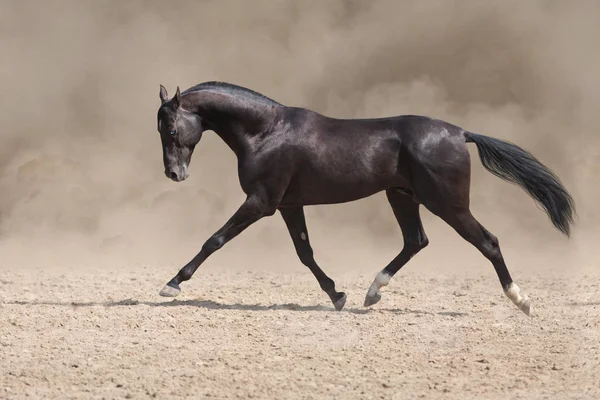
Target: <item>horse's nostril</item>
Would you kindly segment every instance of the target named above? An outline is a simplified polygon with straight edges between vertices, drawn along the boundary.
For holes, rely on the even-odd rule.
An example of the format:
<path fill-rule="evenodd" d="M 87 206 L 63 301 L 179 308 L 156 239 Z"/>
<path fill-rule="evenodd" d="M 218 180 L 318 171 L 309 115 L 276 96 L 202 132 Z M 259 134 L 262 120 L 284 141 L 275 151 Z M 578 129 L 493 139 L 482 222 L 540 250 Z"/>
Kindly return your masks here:
<path fill-rule="evenodd" d="M 178 176 L 177 176 L 176 172 L 172 171 L 169 175 L 172 180 L 176 181 L 178 180 Z"/>

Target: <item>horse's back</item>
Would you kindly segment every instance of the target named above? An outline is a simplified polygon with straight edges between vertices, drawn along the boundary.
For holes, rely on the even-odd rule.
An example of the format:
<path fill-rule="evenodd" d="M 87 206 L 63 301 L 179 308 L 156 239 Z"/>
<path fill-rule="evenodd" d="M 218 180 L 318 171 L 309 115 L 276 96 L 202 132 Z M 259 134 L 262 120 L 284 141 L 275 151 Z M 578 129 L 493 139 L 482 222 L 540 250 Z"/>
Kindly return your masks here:
<path fill-rule="evenodd" d="M 290 203 L 295 201 L 305 204 L 321 204 L 347 202 L 366 197 L 392 186 L 405 184 L 405 178 L 398 175 L 398 155 L 402 144 L 392 119 L 362 120 L 349 120 L 329 118 L 313 112 L 299 109 L 294 111 L 293 119 L 289 124 L 284 152 L 294 161 L 292 178 L 283 202 Z"/>
<path fill-rule="evenodd" d="M 304 109 L 295 109 L 287 125 L 285 150 L 281 151 L 294 160 L 292 179 L 282 203 L 320 204 L 346 202 L 366 197 L 391 187 L 413 188 L 414 171 L 436 171 L 449 163 L 462 160 L 467 152 L 461 128 L 443 121 L 416 115 L 409 115 L 372 119 L 339 119 L 327 117 Z M 458 146 L 464 147 L 456 151 Z"/>

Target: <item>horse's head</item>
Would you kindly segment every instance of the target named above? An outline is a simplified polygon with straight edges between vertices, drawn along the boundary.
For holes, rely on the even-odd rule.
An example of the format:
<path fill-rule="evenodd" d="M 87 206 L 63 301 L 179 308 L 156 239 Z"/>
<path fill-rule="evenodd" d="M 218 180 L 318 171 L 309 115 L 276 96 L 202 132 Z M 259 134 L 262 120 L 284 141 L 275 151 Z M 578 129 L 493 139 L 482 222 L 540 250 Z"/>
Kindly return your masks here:
<path fill-rule="evenodd" d="M 170 101 L 166 90 L 161 84 L 160 89 L 160 95 L 161 105 L 158 111 L 158 129 L 161 139 L 163 151 L 163 158 L 166 176 L 174 181 L 179 182 L 185 180 L 188 176 L 188 169 L 194 149 L 200 140 L 202 135 L 203 129 L 201 117 L 196 114 L 184 109 L 181 103 L 181 94 L 178 86 L 175 96 Z"/>

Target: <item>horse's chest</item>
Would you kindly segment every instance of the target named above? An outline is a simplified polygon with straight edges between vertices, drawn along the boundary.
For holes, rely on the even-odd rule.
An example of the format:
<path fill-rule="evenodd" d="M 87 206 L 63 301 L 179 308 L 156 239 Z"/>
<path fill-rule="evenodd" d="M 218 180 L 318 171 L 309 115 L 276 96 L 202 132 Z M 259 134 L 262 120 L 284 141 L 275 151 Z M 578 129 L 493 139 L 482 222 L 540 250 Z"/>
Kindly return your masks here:
<path fill-rule="evenodd" d="M 238 166 L 238 176 L 241 187 L 245 194 L 249 194 L 255 191 L 258 185 L 264 185 L 271 179 L 270 174 L 264 173 L 264 166 L 262 163 L 258 163 L 254 160 L 246 160 L 240 162 Z"/>

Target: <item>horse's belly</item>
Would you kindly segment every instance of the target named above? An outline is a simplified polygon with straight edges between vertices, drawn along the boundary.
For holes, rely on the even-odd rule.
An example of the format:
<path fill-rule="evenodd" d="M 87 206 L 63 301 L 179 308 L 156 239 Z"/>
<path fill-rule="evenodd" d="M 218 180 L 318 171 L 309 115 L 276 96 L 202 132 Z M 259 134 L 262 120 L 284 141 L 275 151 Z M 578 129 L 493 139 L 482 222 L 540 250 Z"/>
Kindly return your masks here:
<path fill-rule="evenodd" d="M 399 143 L 396 139 L 386 140 L 376 135 L 362 136 L 359 140 L 336 141 L 332 143 L 325 142 L 321 147 L 312 147 L 305 157 L 294 166 L 295 171 L 283 199 L 284 204 L 301 205 L 330 204 L 352 201 L 369 196 L 393 186 L 403 186 L 405 180 L 401 175 L 398 160 Z"/>
<path fill-rule="evenodd" d="M 397 181 L 393 176 L 380 176 L 376 178 L 370 178 L 351 173 L 343 174 L 339 174 L 327 176 L 316 174 L 309 176 L 296 177 L 290 183 L 280 205 L 285 206 L 293 206 L 342 203 L 356 200 L 370 196 L 391 186 L 397 186 Z"/>

